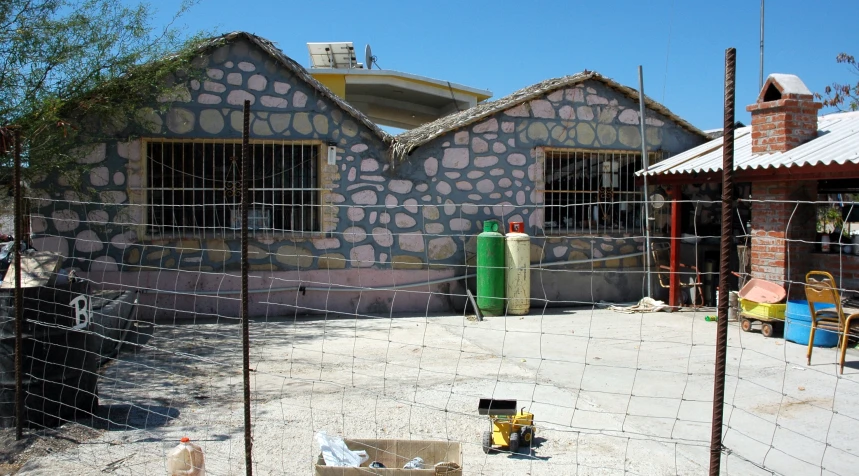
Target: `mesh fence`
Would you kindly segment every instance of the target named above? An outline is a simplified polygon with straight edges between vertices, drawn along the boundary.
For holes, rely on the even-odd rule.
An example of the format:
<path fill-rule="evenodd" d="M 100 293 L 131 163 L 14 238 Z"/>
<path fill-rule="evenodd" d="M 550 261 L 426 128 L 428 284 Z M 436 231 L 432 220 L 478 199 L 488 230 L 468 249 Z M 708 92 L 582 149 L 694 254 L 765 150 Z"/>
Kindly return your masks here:
<path fill-rule="evenodd" d="M 718 187 L 700 187 L 678 205 L 692 216 L 685 234 L 670 237 L 670 206 L 651 209 L 653 251 L 648 258 L 641 223 L 601 224 L 600 230 L 566 230 L 530 239 L 530 310 L 527 315 L 477 316 L 467 294 L 476 290 L 478 231 L 490 216 L 503 223 L 534 212 L 534 208 L 488 204 L 413 205 L 395 204 L 337 207 L 340 226 L 326 236 L 295 235 L 287 243 L 264 233 L 252 237 L 249 254 L 251 410 L 254 470 L 259 474 L 313 474 L 320 453 L 318 433 L 364 441 L 372 459 L 399 468 L 418 455 L 429 465 L 456 461 L 466 474 L 701 474 L 707 471 L 711 429 L 716 325 L 711 319 L 718 294 L 713 251 L 720 237 L 710 228 L 721 202 L 705 197 Z M 48 278 L 25 290 L 25 407 L 31 456 L 22 469 L 77 473 L 166 474 L 167 453 L 186 435 L 203 449 L 207 474 L 245 473 L 238 242 L 213 234 L 182 238 L 138 236 L 134 217 L 146 216 L 146 206 L 108 201 L 60 200 L 29 194 L 32 253 L 23 254 L 26 279 Z M 854 437 L 857 391 L 855 352 L 848 348 L 844 373 L 840 374 L 838 347 L 816 347 L 807 366 L 809 321 L 771 320 L 743 303 L 730 324 L 722 474 L 851 474 L 857 462 Z M 849 224 L 832 231 L 828 248 L 814 231 L 797 234 L 791 216 L 834 205 L 831 201 L 784 203 L 745 200 L 738 206 L 734 291 L 763 272 L 794 300 L 805 299 L 805 273 L 814 269 L 830 270 L 842 298 L 850 298 L 858 262 L 844 236 Z M 534 413 L 533 433 L 521 432 L 518 452 L 496 442 L 488 453 L 483 438 L 494 420 L 478 411 L 481 399 L 515 400 L 512 409 Z M 3 297 L 3 418 L 8 427 L 11 416 L 12 302 Z M 760 234 L 745 212 L 787 209 L 785 224 Z M 459 225 L 456 233 L 433 229 L 430 218 L 440 210 Z M 400 216 L 416 217 L 418 233 L 398 231 Z M 637 301 L 647 294 L 646 261 L 650 261 L 654 301 Z M 680 284 L 676 308 L 664 308 L 675 280 Z M 781 282 L 773 276 L 781 245 L 785 263 Z M 677 246 L 680 267 L 662 261 Z M 442 258 L 447 240 L 463 251 Z M 837 341 L 840 334 L 830 326 L 818 335 Z M 605 201 L 584 204 L 598 213 Z M 772 326 L 772 338 L 761 334 L 766 325 Z"/>
<path fill-rule="evenodd" d="M 741 299 L 740 322 L 731 332 L 725 411 L 724 444 L 729 455 L 727 471 L 737 473 L 731 464 L 733 458 L 756 466 L 765 474 L 850 474 L 858 460 L 849 429 L 854 426 L 858 414 L 853 410 L 857 387 L 855 355 L 856 331 L 847 319 L 859 310 L 857 268 L 859 261 L 851 234 L 858 226 L 852 222 L 853 195 L 821 193 L 816 200 L 795 201 L 743 199 L 740 206 L 752 210 L 750 277 L 764 277 L 781 286 L 787 294 L 786 303 L 764 307 Z M 809 301 L 815 306 L 814 339 L 810 337 L 812 322 Z M 766 196 L 766 189 L 784 185 L 774 184 L 751 193 Z M 770 213 L 766 220 L 754 219 L 756 214 Z M 773 338 L 761 338 L 772 330 Z"/>

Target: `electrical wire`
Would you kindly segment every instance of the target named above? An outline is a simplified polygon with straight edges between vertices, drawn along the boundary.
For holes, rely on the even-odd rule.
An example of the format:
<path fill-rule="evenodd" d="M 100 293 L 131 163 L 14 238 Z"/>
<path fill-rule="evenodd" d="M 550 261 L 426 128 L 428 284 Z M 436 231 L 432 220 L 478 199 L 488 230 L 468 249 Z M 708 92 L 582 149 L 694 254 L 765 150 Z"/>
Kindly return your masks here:
<path fill-rule="evenodd" d="M 670 51 L 671 37 L 673 22 L 674 0 L 672 0 L 670 12 L 669 17 L 669 22 L 667 47 L 665 65 L 665 71 L 664 75 L 663 84 L 662 98 L 661 102 L 664 103 L 665 101 L 666 90 L 669 64 Z"/>

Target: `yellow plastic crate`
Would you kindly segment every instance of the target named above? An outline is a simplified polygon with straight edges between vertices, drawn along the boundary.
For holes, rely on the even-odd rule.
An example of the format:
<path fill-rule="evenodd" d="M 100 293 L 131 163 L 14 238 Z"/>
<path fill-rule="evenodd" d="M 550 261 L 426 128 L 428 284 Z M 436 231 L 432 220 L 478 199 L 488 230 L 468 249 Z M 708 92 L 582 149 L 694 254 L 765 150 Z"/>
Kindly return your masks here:
<path fill-rule="evenodd" d="M 760 303 L 740 298 L 741 312 L 742 312 L 751 316 L 767 319 L 772 319 L 785 320 L 786 304 L 776 304 Z"/>

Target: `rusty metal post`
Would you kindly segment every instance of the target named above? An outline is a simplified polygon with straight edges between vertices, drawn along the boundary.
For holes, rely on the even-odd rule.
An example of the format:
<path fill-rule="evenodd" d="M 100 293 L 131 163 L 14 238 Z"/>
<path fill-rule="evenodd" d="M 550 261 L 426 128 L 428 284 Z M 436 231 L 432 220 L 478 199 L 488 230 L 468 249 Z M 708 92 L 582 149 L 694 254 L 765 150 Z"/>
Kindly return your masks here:
<path fill-rule="evenodd" d="M 22 192 L 21 187 L 22 180 L 21 173 L 21 130 L 16 128 L 14 134 L 14 169 L 13 173 L 14 187 L 14 266 L 15 270 L 14 277 L 15 282 L 14 295 L 15 327 L 15 386 L 16 422 L 16 440 L 23 439 L 24 402 L 23 385 L 23 329 L 24 325 L 23 318 L 23 293 L 21 285 L 21 247 L 23 228 Z"/>
<path fill-rule="evenodd" d="M 733 180 L 734 154 L 735 85 L 736 48 L 727 48 L 725 56 L 725 83 L 723 136 L 722 224 L 720 252 L 719 285 L 721 297 L 718 303 L 718 314 L 715 365 L 713 409 L 710 454 L 710 476 L 718 476 L 720 472 L 722 445 L 722 434 L 727 352 L 728 324 L 728 280 L 730 273 L 730 256 L 733 228 Z"/>
<path fill-rule="evenodd" d="M 253 476 L 252 460 L 251 394 L 250 387 L 250 367 L 249 316 L 248 274 L 249 270 L 248 255 L 248 204 L 249 200 L 248 183 L 250 179 L 249 168 L 250 157 L 249 152 L 249 131 L 250 101 L 245 99 L 243 115 L 241 181 L 240 187 L 241 193 L 240 211 L 241 217 L 241 309 L 243 364 L 244 435 L 245 439 L 245 459 L 247 476 Z"/>

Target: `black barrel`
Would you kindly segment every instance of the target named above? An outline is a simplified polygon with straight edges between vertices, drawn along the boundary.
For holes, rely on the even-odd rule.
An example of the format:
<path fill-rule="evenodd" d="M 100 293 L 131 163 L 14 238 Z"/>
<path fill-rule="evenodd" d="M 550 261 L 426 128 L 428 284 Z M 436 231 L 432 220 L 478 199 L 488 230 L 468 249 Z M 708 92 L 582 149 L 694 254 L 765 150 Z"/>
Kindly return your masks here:
<path fill-rule="evenodd" d="M 94 415 L 98 407 L 97 382 L 104 336 L 94 331 L 88 286 L 84 283 L 57 287 L 37 287 L 24 289 L 23 382 L 25 423 L 32 427 L 53 427 L 78 417 Z M 14 366 L 15 332 L 13 298 L 10 289 L 8 293 L 0 295 L 0 426 L 9 427 L 15 425 L 15 370 Z"/>

